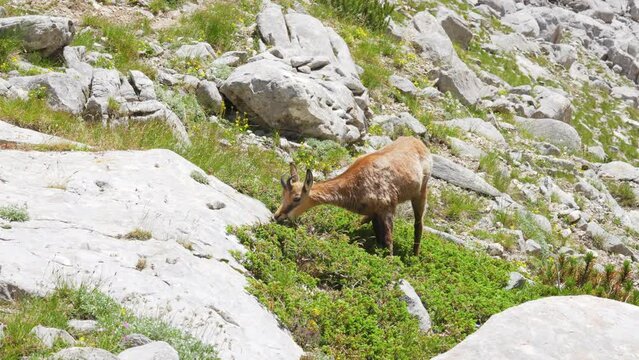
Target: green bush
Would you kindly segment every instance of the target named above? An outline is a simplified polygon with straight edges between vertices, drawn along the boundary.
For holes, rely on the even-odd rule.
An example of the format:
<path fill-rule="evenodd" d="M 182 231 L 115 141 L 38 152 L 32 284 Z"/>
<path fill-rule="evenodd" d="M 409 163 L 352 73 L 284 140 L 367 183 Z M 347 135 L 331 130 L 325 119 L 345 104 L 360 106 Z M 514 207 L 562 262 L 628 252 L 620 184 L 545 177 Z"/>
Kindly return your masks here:
<path fill-rule="evenodd" d="M 33 327 L 39 325 L 64 329 L 68 329 L 68 321 L 72 319 L 96 319 L 102 331 L 85 334 L 77 338 L 79 346 L 97 347 L 116 353 L 124 350 L 120 344 L 123 337 L 130 334 L 139 333 L 158 341 L 165 341 L 175 348 L 182 359 L 198 360 L 203 359 L 216 359 L 217 355 L 215 349 L 176 329 L 157 319 L 135 317 L 109 297 L 96 290 L 81 287 L 77 290 L 62 286 L 44 298 L 30 297 L 20 299 L 15 303 L 5 305 L 12 311 L 0 311 L 0 323 L 6 324 L 5 334 L 0 351 L 0 359 L 42 358 L 61 349 L 64 345 L 56 343 L 52 349 L 45 348 L 30 332 Z"/>
<path fill-rule="evenodd" d="M 363 23 L 372 30 L 377 31 L 381 31 L 385 30 L 388 24 L 390 17 L 395 10 L 396 5 L 386 2 L 382 2 L 378 0 L 318 0 L 319 3 L 329 6 L 334 9 L 336 14 L 339 16 L 347 18 L 355 22 L 359 22 Z"/>
<path fill-rule="evenodd" d="M 255 277 L 249 288 L 292 332 L 296 340 L 307 350 L 320 350 L 338 359 L 426 359 L 446 350 L 472 332 L 492 314 L 525 300 L 539 296 L 542 290 L 533 287 L 518 291 L 503 290 L 512 267 L 508 262 L 493 259 L 486 255 L 467 250 L 432 235 L 425 236 L 422 242 L 422 254 L 418 257 L 412 256 L 413 224 L 402 220 L 395 221 L 395 257 L 382 257 L 386 250 L 376 249 L 370 226 L 358 227 L 358 216 L 333 207 L 321 207 L 310 211 L 296 229 L 274 224 L 236 230 L 239 239 L 250 251 L 240 260 Z M 407 279 L 414 287 L 426 305 L 433 321 L 435 334 L 425 334 L 419 331 L 417 320 L 408 314 L 396 284 L 402 278 Z"/>
<path fill-rule="evenodd" d="M 14 205 L 9 205 L 5 206 L 0 206 L 0 218 L 12 222 L 24 222 L 29 220 L 29 216 L 26 207 L 22 207 Z"/>

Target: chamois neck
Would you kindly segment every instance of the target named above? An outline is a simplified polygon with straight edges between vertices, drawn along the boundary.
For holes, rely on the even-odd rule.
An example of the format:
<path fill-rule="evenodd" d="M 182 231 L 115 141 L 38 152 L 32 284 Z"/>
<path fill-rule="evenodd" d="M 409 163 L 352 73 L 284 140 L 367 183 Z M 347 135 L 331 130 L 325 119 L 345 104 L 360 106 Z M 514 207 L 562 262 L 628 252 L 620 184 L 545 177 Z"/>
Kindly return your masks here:
<path fill-rule="evenodd" d="M 336 179 L 332 179 L 317 183 L 312 186 L 309 196 L 315 205 L 328 204 L 344 207 L 347 205 L 347 200 L 343 190 L 342 182 Z"/>

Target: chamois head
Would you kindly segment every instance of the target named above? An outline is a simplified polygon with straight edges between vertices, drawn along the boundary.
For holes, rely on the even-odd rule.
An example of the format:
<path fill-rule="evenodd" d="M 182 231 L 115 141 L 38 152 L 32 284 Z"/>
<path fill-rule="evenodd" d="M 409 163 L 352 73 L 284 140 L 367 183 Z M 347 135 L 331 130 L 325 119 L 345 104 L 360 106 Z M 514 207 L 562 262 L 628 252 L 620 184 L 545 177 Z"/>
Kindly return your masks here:
<path fill-rule="evenodd" d="M 313 184 L 313 175 L 310 169 L 307 169 L 305 181 L 301 182 L 299 178 L 296 166 L 292 162 L 290 165 L 290 176 L 287 180 L 285 175 L 283 175 L 280 182 L 283 188 L 283 199 L 281 205 L 274 215 L 276 221 L 281 221 L 288 218 L 293 219 L 299 216 L 310 207 L 309 193 Z"/>

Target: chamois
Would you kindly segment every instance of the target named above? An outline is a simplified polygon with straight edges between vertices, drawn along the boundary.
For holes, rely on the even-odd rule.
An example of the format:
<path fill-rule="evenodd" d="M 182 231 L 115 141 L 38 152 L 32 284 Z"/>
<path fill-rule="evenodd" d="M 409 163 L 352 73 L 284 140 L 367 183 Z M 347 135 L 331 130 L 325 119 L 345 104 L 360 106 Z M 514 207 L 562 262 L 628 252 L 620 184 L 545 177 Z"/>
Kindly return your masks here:
<path fill-rule="evenodd" d="M 300 181 L 295 164 L 290 163 L 290 177 L 282 176 L 283 202 L 273 217 L 279 222 L 288 218 L 293 219 L 315 206 L 323 204 L 331 204 L 364 216 L 362 224 L 372 221 L 376 238 L 379 245 L 385 245 L 392 256 L 393 252 L 393 218 L 397 205 L 406 201 L 411 201 L 415 219 L 414 228 L 414 242 L 413 251 L 416 256 L 419 252 L 420 243 L 423 227 L 423 218 L 428 190 L 428 183 L 432 169 L 432 158 L 428 149 L 421 141 L 413 137 L 401 137 L 378 151 L 360 157 L 344 172 L 335 178 L 314 184 L 312 171 L 307 168 L 305 182 Z"/>

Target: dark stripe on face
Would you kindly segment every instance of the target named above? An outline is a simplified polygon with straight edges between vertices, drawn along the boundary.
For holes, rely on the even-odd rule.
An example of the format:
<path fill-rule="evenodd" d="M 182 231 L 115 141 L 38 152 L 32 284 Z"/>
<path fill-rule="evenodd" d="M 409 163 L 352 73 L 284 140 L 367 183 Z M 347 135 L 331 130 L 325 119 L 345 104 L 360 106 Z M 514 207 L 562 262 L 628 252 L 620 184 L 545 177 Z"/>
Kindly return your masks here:
<path fill-rule="evenodd" d="M 294 203 L 290 203 L 285 209 L 283 209 L 282 213 L 286 215 L 288 218 L 288 214 L 298 205 Z"/>

